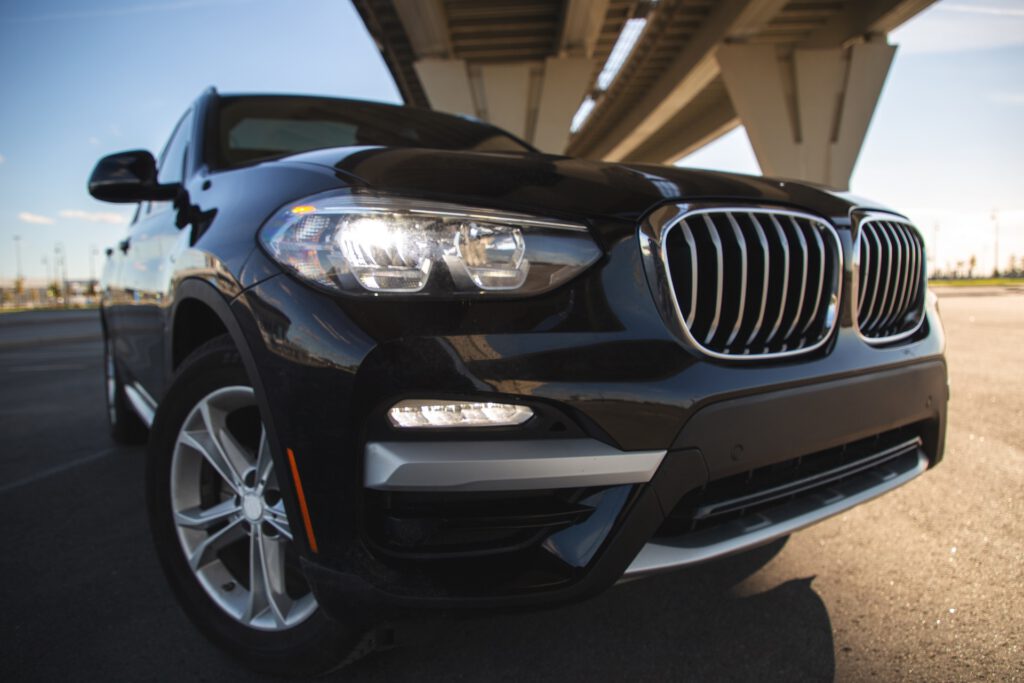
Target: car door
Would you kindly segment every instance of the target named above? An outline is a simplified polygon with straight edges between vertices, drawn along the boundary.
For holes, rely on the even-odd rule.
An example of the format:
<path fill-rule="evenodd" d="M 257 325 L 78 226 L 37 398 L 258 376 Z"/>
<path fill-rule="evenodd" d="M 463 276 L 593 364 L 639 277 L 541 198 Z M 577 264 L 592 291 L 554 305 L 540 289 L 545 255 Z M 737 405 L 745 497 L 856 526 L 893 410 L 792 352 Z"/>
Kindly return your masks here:
<path fill-rule="evenodd" d="M 133 224 L 126 242 L 121 245 L 124 257 L 121 273 L 125 302 L 120 308 L 119 330 L 121 358 L 135 386 L 149 400 L 158 399 L 163 390 L 164 376 L 164 308 L 167 304 L 170 269 L 168 258 L 180 233 L 177 223 L 178 212 L 174 200 L 143 203 L 138 220 Z M 183 183 L 192 132 L 192 110 L 182 117 L 159 158 L 157 179 L 160 184 Z"/>
<path fill-rule="evenodd" d="M 102 296 L 102 313 L 108 336 L 114 346 L 115 356 L 119 359 L 124 357 L 127 348 L 121 343 L 120 337 L 122 310 L 128 300 L 126 286 L 124 280 L 126 255 L 124 250 L 128 245 L 127 235 L 117 244 L 106 250 L 101 278 Z M 129 234 L 141 215 L 141 203 L 137 207 L 128 228 Z"/>

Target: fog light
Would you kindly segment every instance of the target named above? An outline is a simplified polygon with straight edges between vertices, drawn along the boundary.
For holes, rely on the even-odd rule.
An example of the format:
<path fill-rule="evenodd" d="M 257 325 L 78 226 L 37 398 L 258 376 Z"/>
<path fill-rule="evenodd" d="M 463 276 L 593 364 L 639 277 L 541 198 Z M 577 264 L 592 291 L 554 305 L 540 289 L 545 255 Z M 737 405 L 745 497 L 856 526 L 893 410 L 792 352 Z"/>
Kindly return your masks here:
<path fill-rule="evenodd" d="M 528 407 L 520 405 L 485 402 L 468 402 L 433 400 L 403 400 L 391 407 L 387 414 L 393 426 L 401 428 L 441 428 L 513 426 L 523 424 L 533 416 L 533 411 Z"/>

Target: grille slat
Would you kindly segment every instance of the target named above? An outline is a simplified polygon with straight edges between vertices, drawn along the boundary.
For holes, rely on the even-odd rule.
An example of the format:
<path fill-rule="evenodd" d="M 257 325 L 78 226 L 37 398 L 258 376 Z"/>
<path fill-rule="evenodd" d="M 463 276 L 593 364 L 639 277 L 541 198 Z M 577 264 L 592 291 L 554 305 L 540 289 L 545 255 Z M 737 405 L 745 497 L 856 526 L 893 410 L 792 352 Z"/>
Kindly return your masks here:
<path fill-rule="evenodd" d="M 888 290 L 891 297 L 888 307 L 883 311 L 880 326 L 888 327 L 894 316 L 899 309 L 899 300 L 900 282 L 904 270 L 903 261 L 903 248 L 899 238 L 899 231 L 890 223 L 884 224 L 888 229 L 888 235 L 893 251 L 892 281 Z"/>
<path fill-rule="evenodd" d="M 857 246 L 859 261 L 856 311 L 858 328 L 862 337 L 870 343 L 876 344 L 893 342 L 910 336 L 920 328 L 924 319 L 924 245 L 919 233 L 911 223 L 889 217 L 868 216 L 862 219 L 858 227 Z"/>
<path fill-rule="evenodd" d="M 813 306 L 812 312 L 801 330 L 801 335 L 805 334 L 817 317 L 818 309 L 821 303 L 821 292 L 824 287 L 826 255 L 825 247 L 818 230 L 810 229 L 814 238 L 818 252 L 816 257 L 818 261 L 819 276 L 816 282 L 816 292 L 815 297 L 811 299 Z"/>
<path fill-rule="evenodd" d="M 809 252 L 805 236 L 794 218 L 790 217 L 789 219 L 800 246 L 802 263 L 801 268 L 801 285 L 799 294 L 796 301 L 796 310 L 791 323 L 784 336 L 787 338 L 791 337 L 796 328 L 801 316 L 803 305 L 806 300 L 807 288 L 810 273 L 809 258 Z M 783 299 L 781 306 L 780 311 L 784 312 L 785 308 L 785 299 Z"/>
<path fill-rule="evenodd" d="M 881 310 L 881 306 L 880 287 L 882 279 L 883 269 L 883 263 L 885 260 L 885 253 L 882 246 L 883 242 L 882 237 L 872 225 L 870 231 L 870 236 L 874 244 L 876 257 L 875 270 L 875 278 L 872 288 L 872 299 L 867 321 L 870 324 L 877 319 L 877 311 Z"/>
<path fill-rule="evenodd" d="M 863 272 L 870 272 L 872 261 L 875 257 L 872 254 L 870 243 L 865 234 L 861 245 L 860 260 L 860 267 Z M 857 315 L 859 319 L 864 309 L 864 304 L 867 298 L 867 285 L 869 281 L 868 277 L 861 277 L 859 284 L 859 292 L 857 308 Z"/>
<path fill-rule="evenodd" d="M 687 327 L 692 327 L 693 323 L 693 319 L 696 312 L 697 306 L 698 278 L 698 263 L 696 246 L 692 232 L 689 226 L 684 221 L 683 225 L 684 235 L 689 251 L 692 276 L 691 281 L 691 288 L 692 286 L 690 309 L 686 321 Z"/>
<path fill-rule="evenodd" d="M 749 214 L 757 233 L 763 255 L 763 273 L 761 289 L 761 297 L 758 315 L 747 339 L 745 346 L 749 348 L 753 341 L 761 330 L 763 324 L 769 286 L 770 260 L 769 245 L 762 226 L 754 214 Z M 783 299 L 786 297 L 783 293 Z"/>
<path fill-rule="evenodd" d="M 673 298 L 684 333 L 703 351 L 719 357 L 759 358 L 807 352 L 823 344 L 835 327 L 842 270 L 842 255 L 838 236 L 830 225 L 814 216 L 786 210 L 784 209 L 698 209 L 682 216 L 665 232 L 662 264 L 672 289 Z"/>
<path fill-rule="evenodd" d="M 728 219 L 739 247 L 740 263 L 738 271 L 740 280 L 738 310 L 735 316 L 735 322 L 731 332 L 725 343 L 726 347 L 732 345 L 743 323 L 747 293 L 748 265 L 748 252 L 745 238 L 739 225 L 732 214 L 728 214 Z"/>
<path fill-rule="evenodd" d="M 775 338 L 775 334 L 782 325 L 782 319 L 785 314 L 786 295 L 790 289 L 790 240 L 785 236 L 785 232 L 775 216 L 770 216 L 779 243 L 782 247 L 782 288 L 779 293 L 778 306 L 778 313 L 775 317 L 775 323 L 765 339 L 765 344 L 771 344 L 771 340 Z M 766 247 L 765 252 L 765 266 L 764 297 L 761 301 L 761 314 L 764 315 L 765 300 L 768 296 L 768 251 Z M 745 341 L 749 344 L 755 339 L 752 334 L 750 339 Z M 761 322 L 757 321 L 759 328 Z"/>
<path fill-rule="evenodd" d="M 704 214 L 704 220 L 709 230 L 709 234 L 715 247 L 716 255 L 716 274 L 717 280 L 715 313 L 705 340 L 706 345 L 711 342 L 716 333 L 721 315 L 724 286 L 724 280 L 723 249 L 718 230 L 707 214 Z"/>
<path fill-rule="evenodd" d="M 905 306 L 907 299 L 907 291 L 912 272 L 912 265 L 910 257 L 911 247 L 904 229 L 899 224 L 889 224 L 893 229 L 900 248 L 898 261 L 899 267 L 897 274 L 897 280 L 898 284 L 892 312 L 886 319 L 887 326 L 893 324 L 901 311 L 905 310 Z"/>

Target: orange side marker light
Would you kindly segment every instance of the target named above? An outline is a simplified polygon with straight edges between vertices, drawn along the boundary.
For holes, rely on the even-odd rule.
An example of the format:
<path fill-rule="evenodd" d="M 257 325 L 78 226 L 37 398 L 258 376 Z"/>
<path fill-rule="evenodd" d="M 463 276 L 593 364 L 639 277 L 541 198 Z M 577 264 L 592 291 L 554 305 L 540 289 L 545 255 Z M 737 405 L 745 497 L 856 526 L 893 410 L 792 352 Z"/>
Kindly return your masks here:
<path fill-rule="evenodd" d="M 311 549 L 314 553 L 318 553 L 318 547 L 311 523 L 311 518 L 309 513 L 294 454 L 291 448 L 286 449 L 298 501 L 303 520 L 308 541 Z"/>

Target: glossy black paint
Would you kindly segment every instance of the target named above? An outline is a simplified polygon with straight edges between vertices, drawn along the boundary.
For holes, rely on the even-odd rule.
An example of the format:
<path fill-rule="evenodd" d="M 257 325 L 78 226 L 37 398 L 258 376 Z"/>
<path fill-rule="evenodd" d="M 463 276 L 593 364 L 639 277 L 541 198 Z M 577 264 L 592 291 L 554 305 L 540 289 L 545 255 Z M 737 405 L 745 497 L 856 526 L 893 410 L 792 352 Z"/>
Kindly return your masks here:
<path fill-rule="evenodd" d="M 192 106 L 182 183 L 172 202 L 154 201 L 140 207 L 124 249 L 109 251 L 104 276 L 103 319 L 123 375 L 160 402 L 186 349 L 175 348 L 176 331 L 197 323 L 191 312 L 203 305 L 237 344 L 255 387 L 281 472 L 289 470 L 283 452 L 292 448 L 301 473 L 320 553 L 302 548 L 315 589 L 328 610 L 361 602 L 492 605 L 546 602 L 589 594 L 612 584 L 681 495 L 705 483 L 709 474 L 701 453 L 679 436 L 700 409 L 728 400 L 863 378 L 888 370 L 943 366 L 944 336 L 934 308 L 921 332 L 909 342 L 879 349 L 866 345 L 855 332 L 849 297 L 842 298 L 838 331 L 822 349 L 798 358 L 750 364 L 710 361 L 681 343 L 666 326 L 651 297 L 640 258 L 637 231 L 639 221 L 661 203 L 698 200 L 793 207 L 819 215 L 838 228 L 845 256 L 844 291 L 850 292 L 854 275 L 852 210 L 885 208 L 849 195 L 800 183 L 656 166 L 609 164 L 538 154 L 491 154 L 411 148 L 362 147 L 320 150 L 236 169 L 212 170 L 209 162 L 219 96 L 211 89 Z M 385 409 L 403 397 L 508 399 L 529 404 L 545 416 L 544 438 L 590 435 L 624 450 L 673 449 L 654 483 L 633 489 L 597 558 L 584 567 L 555 566 L 535 549 L 503 558 L 501 579 L 469 586 L 439 579 L 460 569 L 437 561 L 392 560 L 365 533 L 376 502 L 360 485 L 363 446 L 369 438 L 402 438 L 384 420 Z M 286 275 L 257 245 L 257 229 L 283 204 L 332 189 L 435 199 L 586 223 L 604 255 L 591 269 L 553 292 L 527 299 L 439 301 L 330 295 Z M 486 432 L 493 438 L 536 438 L 536 431 L 512 429 Z M 944 425 L 944 395 L 927 418 Z M 916 405 L 889 422 L 922 420 Z M 934 463 L 942 456 L 941 438 L 928 451 Z M 465 565 L 480 577 L 494 565 Z M 290 516 L 299 518 L 294 495 L 287 495 Z M 481 433 L 466 432 L 442 438 L 481 438 Z"/>

